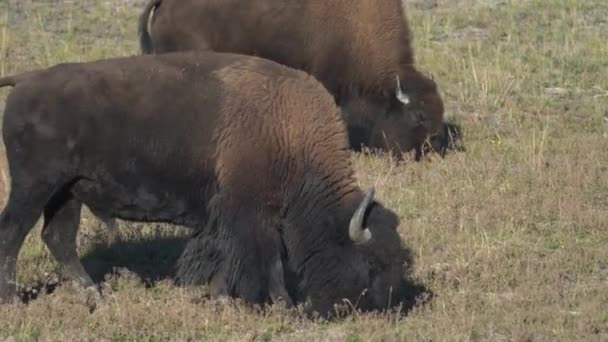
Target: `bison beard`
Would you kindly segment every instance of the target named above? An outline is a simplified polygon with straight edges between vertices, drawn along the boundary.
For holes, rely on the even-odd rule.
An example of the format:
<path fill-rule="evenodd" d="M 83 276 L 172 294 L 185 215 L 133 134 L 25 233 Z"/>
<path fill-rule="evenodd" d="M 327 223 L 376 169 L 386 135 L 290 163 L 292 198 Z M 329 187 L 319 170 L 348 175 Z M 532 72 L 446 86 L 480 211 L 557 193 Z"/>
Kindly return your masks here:
<path fill-rule="evenodd" d="M 42 236 L 49 250 L 67 274 L 86 288 L 94 284 L 77 257 L 76 243 L 81 207 L 86 205 L 105 221 L 118 218 L 135 221 L 173 223 L 199 230 L 181 259 L 181 279 L 186 282 L 209 282 L 215 295 L 237 296 L 255 304 L 283 297 L 310 301 L 313 309 L 327 315 L 333 304 L 345 298 L 363 308 L 372 309 L 409 301 L 403 294 L 408 288 L 403 268 L 412 262 L 396 230 L 399 222 L 395 214 L 372 200 L 373 192 L 367 196 L 356 186 L 348 150 L 346 131 L 335 102 L 320 83 L 307 74 L 260 58 L 229 54 L 186 52 L 112 59 L 94 62 L 61 64 L 44 70 L 0 79 L 0 86 L 15 85 L 7 100 L 2 131 L 12 183 L 8 201 L 0 217 L 0 301 L 12 298 L 15 292 L 16 259 L 25 238 L 41 214 L 45 215 Z"/>
<path fill-rule="evenodd" d="M 139 19 L 140 46 L 143 53 L 159 53 L 190 50 L 209 50 L 259 56 L 309 73 L 321 81 L 344 110 L 344 118 L 347 123 L 351 147 L 356 150 L 366 147 L 390 152 L 400 158 L 403 152 L 415 151 L 417 161 L 425 152 L 436 151 L 443 155 L 455 146 L 452 140 L 440 138 L 447 125 L 459 129 L 456 125 L 443 121 L 444 111 L 443 102 L 433 79 L 416 70 L 411 35 L 401 0 L 365 1 L 339 0 L 252 0 L 248 1 L 234 0 L 150 0 Z"/>

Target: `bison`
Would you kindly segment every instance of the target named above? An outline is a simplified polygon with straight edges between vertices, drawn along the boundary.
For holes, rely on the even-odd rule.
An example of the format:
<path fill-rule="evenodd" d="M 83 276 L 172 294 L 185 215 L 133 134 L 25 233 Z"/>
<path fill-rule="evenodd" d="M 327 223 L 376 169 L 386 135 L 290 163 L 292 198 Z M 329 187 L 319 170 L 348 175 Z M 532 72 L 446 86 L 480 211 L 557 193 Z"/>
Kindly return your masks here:
<path fill-rule="evenodd" d="M 252 303 L 305 298 L 314 312 L 329 313 L 333 304 L 345 298 L 368 309 L 379 309 L 391 304 L 408 303 L 410 286 L 405 273 L 411 264 L 411 256 L 397 232 L 398 216 L 373 199 L 373 189 L 365 193 L 356 185 L 349 155 L 346 129 L 333 98 L 313 76 L 268 60 L 236 54 L 192 51 L 118 58 L 84 63 L 64 63 L 46 69 L 0 79 L 0 86 L 15 86 L 7 99 L 2 130 L 12 182 L 8 202 L 0 218 L 0 299 L 13 297 L 17 255 L 24 240 L 41 213 L 44 217 L 42 236 L 51 253 L 69 275 L 88 288 L 94 284 L 78 259 L 75 242 L 82 204 L 87 206 L 100 217 L 140 221 L 173 223 L 193 228 L 196 234 L 181 258 L 179 274 L 185 283 L 202 279 L 209 284 L 212 295 L 231 295 Z M 188 269 L 187 260 L 196 263 Z"/>
<path fill-rule="evenodd" d="M 401 152 L 416 151 L 417 161 L 431 145 L 442 153 L 453 145 L 448 132 L 457 133 L 450 136 L 461 137 L 461 130 L 457 125 L 444 122 L 444 106 L 435 81 L 416 70 L 411 36 L 401 0 L 364 1 L 340 0 L 285 0 L 281 1 L 273 0 L 151 0 L 140 15 L 138 28 L 142 53 L 159 53 L 194 49 L 257 55 L 312 74 L 333 94 L 338 105 L 344 108 L 344 118 L 347 123 L 351 148 L 358 151 L 363 145 L 373 150 L 389 151 L 400 158 Z"/>

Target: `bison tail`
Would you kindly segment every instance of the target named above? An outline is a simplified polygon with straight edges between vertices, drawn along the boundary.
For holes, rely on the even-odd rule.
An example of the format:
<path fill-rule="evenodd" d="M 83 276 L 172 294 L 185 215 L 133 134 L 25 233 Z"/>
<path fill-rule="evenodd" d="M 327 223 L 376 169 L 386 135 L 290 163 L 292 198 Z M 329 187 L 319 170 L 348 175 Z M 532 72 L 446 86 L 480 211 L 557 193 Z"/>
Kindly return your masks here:
<path fill-rule="evenodd" d="M 148 25 L 149 18 L 152 10 L 159 6 L 162 0 L 150 0 L 148 4 L 147 4 L 139 18 L 138 29 L 139 40 L 140 44 L 140 48 L 143 54 L 151 54 L 153 51 L 152 40 L 149 32 Z"/>
<path fill-rule="evenodd" d="M 6 76 L 8 77 L 4 77 L 0 78 L 0 88 L 8 86 L 15 86 L 17 82 L 16 77 L 12 76 Z"/>
<path fill-rule="evenodd" d="M 39 71 L 36 70 L 32 71 L 26 72 L 19 74 L 10 76 L 0 77 L 0 88 L 8 86 L 16 86 L 17 84 L 38 73 L 38 72 Z"/>

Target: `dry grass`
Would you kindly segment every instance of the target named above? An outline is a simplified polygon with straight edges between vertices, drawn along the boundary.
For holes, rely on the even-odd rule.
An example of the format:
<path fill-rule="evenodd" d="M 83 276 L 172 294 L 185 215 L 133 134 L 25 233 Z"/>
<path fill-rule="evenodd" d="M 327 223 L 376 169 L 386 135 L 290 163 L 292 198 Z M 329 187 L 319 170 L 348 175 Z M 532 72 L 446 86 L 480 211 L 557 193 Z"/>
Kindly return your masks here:
<path fill-rule="evenodd" d="M 488 0 L 430 1 L 412 1 L 408 4 L 419 66 L 432 71 L 440 85 L 450 115 L 464 126 L 467 152 L 426 162 L 396 165 L 380 157 L 352 156 L 362 185 L 377 184 L 377 197 L 398 211 L 402 219 L 401 234 L 416 253 L 416 276 L 438 295 L 430 304 L 418 308 L 403 320 L 385 316 L 363 315 L 336 322 L 315 322 L 298 318 L 276 309 L 258 314 L 242 305 L 224 305 L 204 300 L 204 289 L 175 288 L 167 277 L 183 240 L 184 230 L 174 232 L 167 227 L 121 223 L 124 245 L 107 248 L 95 220 L 85 216 L 79 245 L 87 267 L 99 278 L 106 274 L 107 300 L 91 315 L 84 304 L 85 296 L 65 283 L 49 295 L 43 294 L 28 304 L 0 306 L 0 335 L 20 340 L 112 339 L 118 341 L 174 339 L 229 340 L 321 340 L 344 341 L 382 340 L 565 341 L 606 341 L 608 337 L 608 49 L 608 4 L 603 0 Z M 142 1 L 64 1 L 0 0 L 0 71 L 7 74 L 66 61 L 88 60 L 137 53 L 135 20 Z M 38 237 L 39 229 L 32 232 L 19 258 L 19 281 L 30 286 L 45 281 L 45 272 L 56 273 L 57 267 Z M 112 264 L 131 270 L 111 272 Z M 0 90 L 0 105 L 4 101 L 7 90 Z"/>

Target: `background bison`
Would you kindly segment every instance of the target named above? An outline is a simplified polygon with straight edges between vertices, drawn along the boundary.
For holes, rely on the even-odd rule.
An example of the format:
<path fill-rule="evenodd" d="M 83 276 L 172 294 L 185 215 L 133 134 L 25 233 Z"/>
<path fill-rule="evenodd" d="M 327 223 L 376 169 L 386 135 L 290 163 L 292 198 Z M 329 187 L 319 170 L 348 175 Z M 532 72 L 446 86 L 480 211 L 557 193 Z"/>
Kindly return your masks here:
<path fill-rule="evenodd" d="M 262 0 L 244 1 L 236 0 L 151 0 L 141 15 L 139 26 L 141 48 L 144 54 L 196 49 L 257 55 L 310 73 L 322 82 L 343 109 L 349 132 L 350 145 L 358 151 L 362 146 L 391 151 L 398 156 L 403 152 L 415 150 L 418 159 L 428 147 L 435 147 L 443 154 L 451 144 L 450 137 L 461 137 L 459 126 L 443 122 L 444 106 L 435 81 L 416 70 L 411 36 L 401 0 L 369 1 L 334 0 L 288 1 Z M 425 145 L 425 140 L 432 137 L 434 143 Z M 149 16 L 152 28 L 148 31 Z"/>
<path fill-rule="evenodd" d="M 151 222 L 167 222 L 199 229 L 198 237 L 189 244 L 182 261 L 195 254 L 196 269 L 182 262 L 182 279 L 201 279 L 210 284 L 213 295 L 239 296 L 250 302 L 261 303 L 281 297 L 310 303 L 311 309 L 327 315 L 344 297 L 366 309 L 382 309 L 389 303 L 399 305 L 409 301 L 410 288 L 403 274 L 412 261 L 396 230 L 399 223 L 397 215 L 373 200 L 373 191 L 366 195 L 356 186 L 349 157 L 345 126 L 332 97 L 314 77 L 261 58 L 229 54 L 187 52 L 113 59 L 86 63 L 65 64 L 0 80 L 0 86 L 15 85 L 7 100 L 3 131 L 13 183 L 8 203 L 0 218 L 0 298 L 9 299 L 14 292 L 15 264 L 21 244 L 41 213 L 45 214 L 42 237 L 52 254 L 72 278 L 87 288 L 94 284 L 78 259 L 75 242 L 82 205 L 86 205 L 99 216 Z M 289 272 L 291 288 L 286 288 L 284 270 Z"/>

